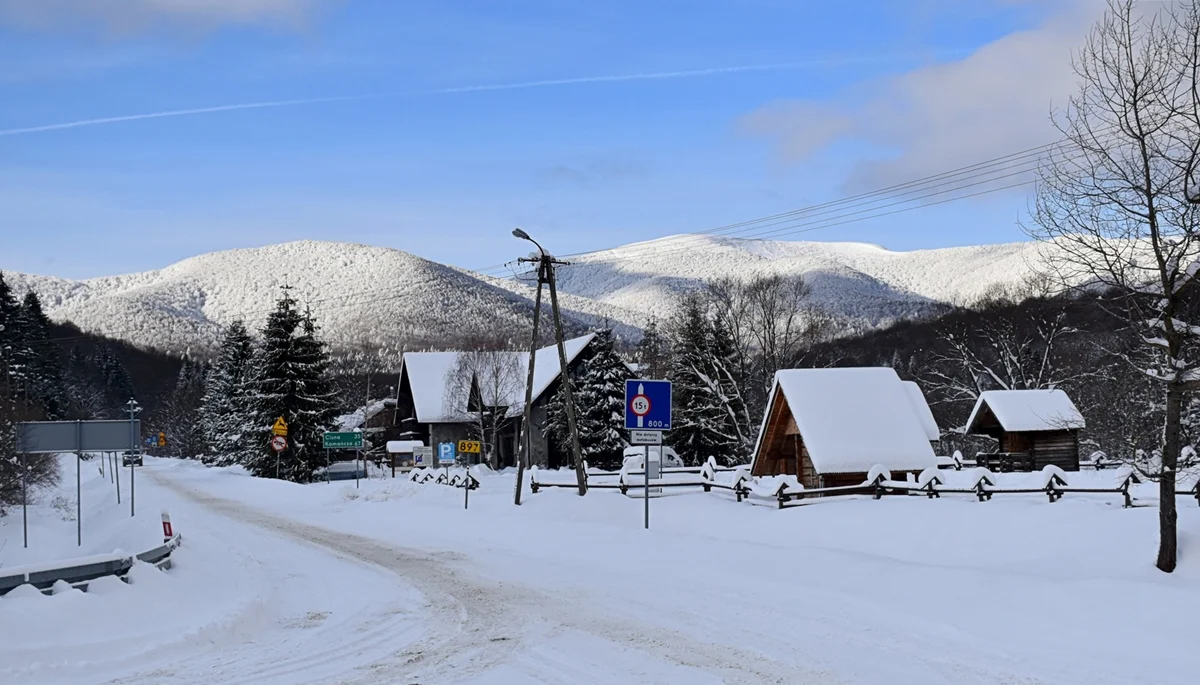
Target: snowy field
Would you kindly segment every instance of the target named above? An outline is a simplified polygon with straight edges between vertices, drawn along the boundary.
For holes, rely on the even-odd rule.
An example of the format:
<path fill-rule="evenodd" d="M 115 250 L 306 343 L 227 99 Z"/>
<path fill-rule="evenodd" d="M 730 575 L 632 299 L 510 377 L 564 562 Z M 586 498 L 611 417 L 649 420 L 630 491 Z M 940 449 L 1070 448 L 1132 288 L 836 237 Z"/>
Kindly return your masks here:
<path fill-rule="evenodd" d="M 1171 577 L 1155 572 L 1156 508 L 1122 509 L 1120 495 L 1068 495 L 1052 505 L 1041 495 L 1008 495 L 981 504 L 968 496 L 841 499 L 788 510 L 734 502 L 730 493 L 678 490 L 651 501 L 651 531 L 642 530 L 643 502 L 607 489 L 580 498 L 569 488 L 526 494 L 522 508 L 512 506 L 512 474 L 487 475 L 463 511 L 463 490 L 397 479 L 302 486 L 247 477 L 240 469 L 208 469 L 195 463 L 153 459 L 138 474 L 139 519 L 155 536 L 160 508 L 168 508 L 185 542 L 170 573 L 136 568 L 132 584 L 101 583 L 98 593 L 0 597 L 0 682 L 27 683 L 787 683 L 1192 683 L 1200 591 L 1200 510 L 1194 499 L 1180 497 L 1181 565 Z M 20 546 L 20 510 L 3 521 L 3 544 Z M 74 548 L 74 522 L 37 528 L 61 536 Z M 1141 489 L 1139 504 L 1153 504 L 1153 490 Z M 570 481 L 570 474 L 542 474 L 542 480 Z"/>

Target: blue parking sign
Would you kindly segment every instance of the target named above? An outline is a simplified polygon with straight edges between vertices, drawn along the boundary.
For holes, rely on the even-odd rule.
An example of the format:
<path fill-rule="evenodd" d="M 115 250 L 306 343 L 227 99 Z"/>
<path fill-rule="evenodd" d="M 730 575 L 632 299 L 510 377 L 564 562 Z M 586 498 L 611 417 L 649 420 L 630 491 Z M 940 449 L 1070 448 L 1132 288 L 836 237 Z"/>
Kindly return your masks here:
<path fill-rule="evenodd" d="M 670 381 L 638 379 L 626 380 L 625 393 L 625 429 L 637 430 L 667 431 L 671 429 L 671 385 Z"/>
<path fill-rule="evenodd" d="M 455 443 L 440 443 L 438 446 L 438 457 L 439 465 L 449 465 L 455 463 L 456 455 Z"/>

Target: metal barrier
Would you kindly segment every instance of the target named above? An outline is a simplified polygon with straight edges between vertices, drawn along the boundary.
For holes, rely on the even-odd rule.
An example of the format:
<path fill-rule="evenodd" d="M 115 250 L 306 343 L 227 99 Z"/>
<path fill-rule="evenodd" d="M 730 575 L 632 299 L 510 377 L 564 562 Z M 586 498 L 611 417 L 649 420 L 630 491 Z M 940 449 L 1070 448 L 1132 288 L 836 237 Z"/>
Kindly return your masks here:
<path fill-rule="evenodd" d="M 133 556 L 111 555 L 98 555 L 76 560 L 69 565 L 44 568 L 0 577 L 0 597 L 22 585 L 29 584 L 48 595 L 57 582 L 64 581 L 76 588 L 86 591 L 88 583 L 99 578 L 109 576 L 125 577 L 136 561 L 148 563 L 164 570 L 171 568 L 170 554 L 182 544 L 182 536 L 177 534 L 160 546 Z"/>

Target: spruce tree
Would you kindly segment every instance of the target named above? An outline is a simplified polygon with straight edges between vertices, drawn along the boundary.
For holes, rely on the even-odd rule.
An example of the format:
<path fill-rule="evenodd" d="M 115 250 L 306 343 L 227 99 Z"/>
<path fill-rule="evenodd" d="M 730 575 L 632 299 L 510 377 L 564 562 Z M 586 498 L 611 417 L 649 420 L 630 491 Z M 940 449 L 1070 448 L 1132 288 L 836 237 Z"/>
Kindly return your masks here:
<path fill-rule="evenodd" d="M 157 430 L 164 433 L 167 440 L 164 454 L 171 454 L 186 458 L 195 458 L 204 453 L 204 439 L 200 409 L 206 385 L 207 367 L 204 363 L 185 356 L 170 396 L 163 400 L 156 415 Z"/>
<path fill-rule="evenodd" d="M 51 325 L 35 292 L 28 291 L 16 315 L 17 347 L 13 356 L 23 370 L 28 398 L 46 420 L 60 420 L 66 418 L 68 404 L 63 379 L 63 362 L 58 346 L 51 342 Z"/>
<path fill-rule="evenodd" d="M 335 396 L 327 376 L 329 361 L 324 345 L 316 336 L 316 325 L 310 316 L 302 316 L 297 309 L 296 302 L 286 290 L 262 330 L 260 346 L 254 358 L 255 373 L 252 400 L 255 418 L 246 435 L 253 447 L 245 466 L 255 475 L 267 477 L 275 476 L 296 482 L 310 482 L 315 468 L 324 464 L 321 435 L 329 426 L 336 411 Z M 280 416 L 289 424 L 288 450 L 278 456 L 269 446 L 272 425 Z"/>
<path fill-rule="evenodd" d="M 310 312 L 306 311 L 301 324 L 301 331 L 294 341 L 293 350 L 293 363 L 297 371 L 296 401 L 294 419 L 298 425 L 297 431 L 291 434 L 292 441 L 314 467 L 324 464 L 323 434 L 333 423 L 338 413 L 338 391 L 334 388 L 329 372 L 331 360 L 325 344 L 317 335 L 318 327 Z"/>
<path fill-rule="evenodd" d="M 620 468 L 624 449 L 628 445 L 623 431 L 624 383 L 632 374 L 615 350 L 615 344 L 611 329 L 602 329 L 595 332 L 595 337 L 591 343 L 592 354 L 576 368 L 572 375 L 572 385 L 582 458 L 591 466 L 606 469 Z M 564 396 L 560 387 L 547 406 L 547 417 L 543 429 L 561 450 L 568 451 L 570 447 L 570 438 L 567 427 Z"/>
<path fill-rule="evenodd" d="M 659 328 L 657 320 L 651 320 L 644 330 L 643 335 L 636 348 L 634 357 L 638 367 L 638 374 L 640 378 L 651 379 L 662 379 L 666 377 L 669 366 L 669 348 Z"/>
<path fill-rule="evenodd" d="M 18 419 L 16 401 L 16 385 L 13 373 L 13 360 L 16 319 L 19 309 L 10 287 L 0 272 L 0 512 L 6 503 L 13 502 L 19 495 L 20 468 L 15 449 L 15 423 Z"/>
<path fill-rule="evenodd" d="M 242 321 L 235 321 L 228 329 L 222 342 L 218 356 L 206 379 L 205 390 L 200 409 L 200 429 L 205 442 L 204 462 L 220 466 L 242 463 L 251 452 L 258 453 L 260 445 L 249 445 L 244 435 L 248 426 L 254 424 L 250 400 L 254 351 L 253 340 Z"/>
<path fill-rule="evenodd" d="M 750 421 L 737 379 L 736 344 L 727 328 L 709 316 L 700 297 L 692 295 L 685 297 L 673 326 L 670 371 L 672 383 L 673 427 L 666 438 L 685 462 L 691 465 L 700 465 L 711 455 L 723 461 L 737 461 L 743 458 L 748 449 Z"/>

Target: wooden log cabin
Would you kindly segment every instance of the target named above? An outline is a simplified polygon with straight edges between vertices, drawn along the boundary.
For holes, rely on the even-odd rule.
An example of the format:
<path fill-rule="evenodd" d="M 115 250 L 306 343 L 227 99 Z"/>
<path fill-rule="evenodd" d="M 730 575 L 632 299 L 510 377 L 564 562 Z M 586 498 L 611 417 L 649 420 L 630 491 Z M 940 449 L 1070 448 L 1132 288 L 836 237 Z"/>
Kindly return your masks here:
<path fill-rule="evenodd" d="M 977 460 L 987 463 L 988 468 L 1004 470 L 1039 470 L 1050 463 L 1066 471 L 1079 471 L 1079 431 L 1086 427 L 1082 415 L 1064 391 L 1057 389 L 1021 390 L 988 391 L 981 394 L 968 421 L 966 433 L 970 435 L 985 435 L 998 441 L 996 453 L 978 455 Z"/>
<path fill-rule="evenodd" d="M 787 369 L 777 372 L 755 450 L 751 469 L 754 476 L 794 475 L 806 489 L 862 484 L 871 468 L 878 465 L 890 470 L 895 480 L 937 466 L 930 440 L 937 438 L 937 427 L 918 387 L 908 388 L 892 368 Z"/>

